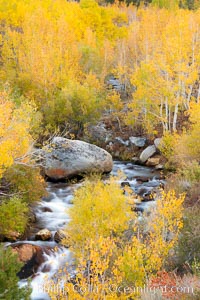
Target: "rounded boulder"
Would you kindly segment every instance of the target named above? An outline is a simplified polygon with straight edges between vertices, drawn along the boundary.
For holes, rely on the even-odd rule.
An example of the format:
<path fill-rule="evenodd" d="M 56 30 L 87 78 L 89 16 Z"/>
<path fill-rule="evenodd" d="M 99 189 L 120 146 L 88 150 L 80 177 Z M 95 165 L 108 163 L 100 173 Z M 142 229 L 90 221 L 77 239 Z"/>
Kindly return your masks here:
<path fill-rule="evenodd" d="M 112 170 L 113 166 L 113 162 L 112 157 L 108 152 L 101 148 L 95 145 L 91 144 L 78 140 L 71 140 L 64 138 L 59 137 L 55 137 L 52 141 L 50 145 L 47 146 L 43 153 L 44 158 L 45 172 L 46 176 L 53 180 L 59 180 L 66 179 L 85 174 L 94 173 L 108 173 Z"/>

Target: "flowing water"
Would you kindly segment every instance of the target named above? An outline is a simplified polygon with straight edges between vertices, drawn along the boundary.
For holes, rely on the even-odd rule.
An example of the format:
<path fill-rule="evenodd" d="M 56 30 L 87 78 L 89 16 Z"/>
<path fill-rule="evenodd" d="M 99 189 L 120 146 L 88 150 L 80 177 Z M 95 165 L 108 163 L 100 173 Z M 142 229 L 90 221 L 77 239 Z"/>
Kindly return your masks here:
<path fill-rule="evenodd" d="M 37 226 L 30 236 L 29 241 L 22 241 L 25 243 L 35 244 L 43 247 L 44 251 L 43 255 L 44 261 L 39 267 L 36 274 L 35 274 L 31 281 L 31 285 L 33 290 L 31 297 L 32 300 L 45 300 L 49 299 L 48 294 L 44 292 L 42 286 L 46 278 L 48 277 L 52 278 L 54 274 L 68 262 L 72 262 L 73 260 L 72 255 L 68 249 L 55 243 L 53 240 L 44 242 L 40 241 L 34 241 L 34 234 L 39 230 L 45 228 L 49 229 L 52 233 L 52 237 L 57 230 L 66 227 L 69 220 L 68 210 L 73 203 L 73 192 L 82 184 L 81 182 L 76 184 L 68 183 L 48 183 L 47 189 L 49 196 L 45 198 L 39 203 L 35 209 L 35 212 L 37 220 Z M 150 168 L 140 166 L 130 163 L 115 161 L 112 173 L 112 175 L 117 175 L 118 171 L 122 172 L 126 175 L 126 179 L 122 181 L 125 184 L 129 184 L 131 188 L 138 194 L 143 195 L 149 192 L 153 189 L 159 186 L 162 181 L 159 177 L 159 173 Z M 147 210 L 150 207 L 155 204 L 155 201 L 150 201 L 146 202 L 143 202 L 137 205 L 139 211 Z M 27 280 L 21 280 L 19 284 L 24 287 L 27 283 Z M 50 249 L 49 251 L 45 251 L 45 249 Z"/>

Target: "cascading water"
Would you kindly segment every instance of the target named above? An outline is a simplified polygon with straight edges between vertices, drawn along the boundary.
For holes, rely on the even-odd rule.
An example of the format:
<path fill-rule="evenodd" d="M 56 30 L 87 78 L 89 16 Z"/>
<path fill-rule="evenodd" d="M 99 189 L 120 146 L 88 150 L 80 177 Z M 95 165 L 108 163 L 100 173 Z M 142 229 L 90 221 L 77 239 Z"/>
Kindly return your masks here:
<path fill-rule="evenodd" d="M 73 193 L 82 183 L 75 184 L 67 183 L 53 184 L 55 183 L 49 183 L 47 189 L 49 196 L 41 201 L 35 209 L 35 212 L 37 220 L 37 229 L 41 229 L 46 228 L 51 231 L 53 237 L 57 230 L 66 227 L 69 220 L 68 210 L 71 205 L 73 205 Z M 31 284 L 32 289 L 31 300 L 48 300 L 50 299 L 43 287 L 47 278 L 52 278 L 57 271 L 68 263 L 72 262 L 73 259 L 70 250 L 58 244 L 52 240 L 44 242 L 38 241 L 31 241 L 34 236 L 30 236 L 30 241 L 24 241 L 24 243 L 32 243 L 43 247 L 44 249 L 43 255 L 44 261 L 39 267 L 36 274 L 32 275 Z M 129 163 L 115 161 L 112 173 L 115 177 L 119 171 L 123 172 L 126 177 L 124 183 L 129 185 L 135 192 L 143 195 L 149 192 L 154 188 L 158 187 L 162 182 L 159 178 L 159 173 L 150 168 L 140 166 Z M 137 203 L 138 210 L 142 211 L 154 205 L 155 201 Z M 22 280 L 18 283 L 21 287 L 27 284 L 27 280 Z M 136 180 L 143 177 L 148 178 L 142 181 Z M 45 251 L 48 247 L 49 251 Z M 123 182 L 119 182 L 120 185 Z"/>

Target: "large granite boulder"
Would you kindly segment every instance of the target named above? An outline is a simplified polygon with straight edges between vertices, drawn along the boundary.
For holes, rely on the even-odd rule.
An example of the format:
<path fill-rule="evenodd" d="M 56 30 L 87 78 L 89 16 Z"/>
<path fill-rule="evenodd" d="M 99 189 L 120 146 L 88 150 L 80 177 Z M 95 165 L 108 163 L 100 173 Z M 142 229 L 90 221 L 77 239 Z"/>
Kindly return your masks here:
<path fill-rule="evenodd" d="M 45 174 L 51 179 L 56 180 L 64 179 L 79 175 L 91 173 L 107 173 L 111 171 L 113 166 L 112 156 L 108 152 L 103 149 L 91 144 L 78 140 L 70 140 L 65 138 L 59 137 L 55 137 L 52 141 L 50 145 L 46 147 L 42 154 Z"/>
<path fill-rule="evenodd" d="M 140 155 L 140 160 L 143 164 L 144 163 L 157 152 L 156 146 L 154 145 L 150 145 L 152 146 L 149 146 L 145 149 L 144 149 Z"/>

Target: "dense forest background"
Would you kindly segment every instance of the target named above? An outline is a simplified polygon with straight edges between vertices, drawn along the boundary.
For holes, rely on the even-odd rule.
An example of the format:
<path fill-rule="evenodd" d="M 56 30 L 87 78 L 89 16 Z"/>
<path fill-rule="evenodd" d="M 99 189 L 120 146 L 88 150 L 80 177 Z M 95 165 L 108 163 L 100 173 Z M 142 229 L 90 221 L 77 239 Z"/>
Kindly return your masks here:
<path fill-rule="evenodd" d="M 0 178 L 0 240 L 16 240 L 22 236 L 30 221 L 30 206 L 45 194 L 45 182 L 40 173 L 39 163 L 33 159 L 35 149 L 45 146 L 53 136 L 59 135 L 69 138 L 77 138 L 95 142 L 89 132 L 90 126 L 99 122 L 107 124 L 109 119 L 110 128 L 123 136 L 123 132 L 145 136 L 151 141 L 158 137 L 162 137 L 160 150 L 166 161 L 167 184 L 161 198 L 165 204 L 160 204 L 159 209 L 155 215 L 156 226 L 149 220 L 153 233 L 140 236 L 141 226 L 133 222 L 134 239 L 130 242 L 125 243 L 122 234 L 127 228 L 129 221 L 127 207 L 119 205 L 117 221 L 111 218 L 108 228 L 96 227 L 96 232 L 92 235 L 92 227 L 85 225 L 84 206 L 78 215 L 83 217 L 82 226 L 71 211 L 74 219 L 69 230 L 73 243 L 74 250 L 83 266 L 88 260 L 88 249 L 93 249 L 92 255 L 96 264 L 93 271 L 96 275 L 95 279 L 98 283 L 98 272 L 102 272 L 103 280 L 109 284 L 116 282 L 126 284 L 134 280 L 140 285 L 149 280 L 154 284 L 158 281 L 175 282 L 177 278 L 172 271 L 176 270 L 180 280 L 191 281 L 195 289 L 199 287 L 200 243 L 199 245 L 200 144 L 200 0 L 190 0 L 114 1 L 83 0 L 79 1 L 49 0 L 14 0 L 6 1 L 0 0 Z M 105 186 L 98 179 L 94 186 L 89 182 L 77 195 L 77 199 L 83 199 L 90 208 L 91 192 L 96 193 L 96 205 L 103 197 L 110 205 L 104 206 L 105 212 L 114 205 Z M 14 291 L 18 290 L 16 276 L 11 253 L 2 249 L 1 269 L 5 270 L 4 260 L 8 266 L 7 278 L 4 271 L 0 273 L 0 297 L 10 284 L 10 277 L 15 278 Z M 123 202 L 125 197 L 111 179 L 110 186 L 116 201 Z M 82 232 L 91 233 L 91 238 L 86 245 L 77 231 L 77 224 L 82 227 Z M 113 88 L 111 83 L 114 78 L 119 84 L 119 89 Z M 109 299 L 125 299 L 119 293 Z M 184 296 L 178 294 L 179 299 L 190 299 Z M 85 279 L 80 273 L 80 279 L 86 285 Z M 166 233 L 171 232 L 171 241 Z M 91 215 L 91 225 L 95 221 Z M 118 227 L 119 219 L 123 227 Z M 166 295 L 174 300 L 174 295 Z M 128 267 L 127 260 L 132 267 Z M 132 215 L 133 220 L 138 219 Z"/>

